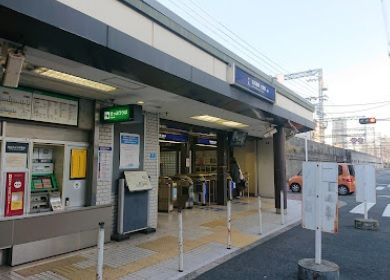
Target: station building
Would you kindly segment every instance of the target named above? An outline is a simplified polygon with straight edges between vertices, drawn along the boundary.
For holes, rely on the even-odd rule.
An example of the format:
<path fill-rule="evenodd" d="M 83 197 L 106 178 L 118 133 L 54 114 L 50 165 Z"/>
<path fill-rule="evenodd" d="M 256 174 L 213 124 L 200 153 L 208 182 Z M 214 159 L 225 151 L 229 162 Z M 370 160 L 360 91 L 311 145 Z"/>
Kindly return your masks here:
<path fill-rule="evenodd" d="M 125 0 L 84 1 L 70 0 L 1 0 L 0 5 L 0 63 L 3 69 L 0 92 L 1 153 L 0 158 L 0 260 L 2 264 L 14 265 L 95 245 L 97 224 L 104 221 L 107 241 L 120 238 L 137 231 L 158 231 L 158 211 L 164 195 L 159 186 L 175 177 L 182 183 L 192 179 L 195 208 L 209 203 L 224 205 L 229 198 L 231 162 L 232 157 L 238 161 L 245 176 L 249 194 L 275 198 L 275 209 L 280 212 L 280 190 L 286 191 L 285 140 L 297 133 L 314 129 L 313 105 L 266 74 L 199 31 L 155 1 Z M 194 186 L 200 182 L 206 182 L 204 189 Z"/>

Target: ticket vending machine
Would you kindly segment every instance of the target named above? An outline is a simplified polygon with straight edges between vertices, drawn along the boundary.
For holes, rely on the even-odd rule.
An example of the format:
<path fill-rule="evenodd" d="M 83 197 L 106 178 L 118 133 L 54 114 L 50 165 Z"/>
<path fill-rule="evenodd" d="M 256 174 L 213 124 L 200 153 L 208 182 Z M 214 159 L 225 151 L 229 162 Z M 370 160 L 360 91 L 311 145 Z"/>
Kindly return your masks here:
<path fill-rule="evenodd" d="M 57 146 L 39 143 L 33 143 L 32 167 L 31 180 L 30 213 L 36 213 L 48 211 L 51 211 L 50 198 L 51 194 L 60 190 L 60 184 L 58 184 L 57 178 L 62 178 L 62 172 L 54 169 L 59 165 L 59 161 L 63 158 L 63 146 L 59 145 Z"/>
<path fill-rule="evenodd" d="M 124 171 L 124 178 L 119 180 L 118 205 L 118 226 L 117 230 L 120 235 L 124 235 L 128 233 L 144 230 L 148 228 L 148 192 L 152 187 L 147 172 L 143 171 Z"/>

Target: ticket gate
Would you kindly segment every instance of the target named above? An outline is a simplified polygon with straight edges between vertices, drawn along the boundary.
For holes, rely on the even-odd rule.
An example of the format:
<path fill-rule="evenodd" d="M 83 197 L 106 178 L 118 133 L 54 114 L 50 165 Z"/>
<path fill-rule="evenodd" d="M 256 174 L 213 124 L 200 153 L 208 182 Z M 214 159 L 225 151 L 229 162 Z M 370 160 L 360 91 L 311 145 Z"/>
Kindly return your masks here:
<path fill-rule="evenodd" d="M 194 199 L 193 182 L 191 178 L 185 175 L 178 175 L 173 177 L 172 178 L 175 183 L 176 181 L 177 187 L 177 199 L 174 204 L 175 207 L 177 207 L 192 208 L 194 204 Z"/>

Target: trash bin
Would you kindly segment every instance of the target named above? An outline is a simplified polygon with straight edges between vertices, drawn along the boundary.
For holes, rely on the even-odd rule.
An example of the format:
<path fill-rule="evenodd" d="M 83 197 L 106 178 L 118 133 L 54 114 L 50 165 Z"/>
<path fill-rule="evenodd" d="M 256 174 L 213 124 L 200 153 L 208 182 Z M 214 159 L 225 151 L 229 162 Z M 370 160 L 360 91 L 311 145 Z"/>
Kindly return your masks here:
<path fill-rule="evenodd" d="M 160 177 L 159 179 L 158 200 L 158 211 L 165 212 L 169 212 L 173 210 L 174 204 L 174 203 L 177 199 L 177 184 L 169 177 Z"/>
<path fill-rule="evenodd" d="M 194 197 L 193 188 L 193 182 L 191 178 L 185 175 L 179 175 L 172 177 L 173 181 L 177 184 L 177 199 L 175 203 L 174 204 L 175 207 L 180 208 L 192 208 L 193 206 Z"/>

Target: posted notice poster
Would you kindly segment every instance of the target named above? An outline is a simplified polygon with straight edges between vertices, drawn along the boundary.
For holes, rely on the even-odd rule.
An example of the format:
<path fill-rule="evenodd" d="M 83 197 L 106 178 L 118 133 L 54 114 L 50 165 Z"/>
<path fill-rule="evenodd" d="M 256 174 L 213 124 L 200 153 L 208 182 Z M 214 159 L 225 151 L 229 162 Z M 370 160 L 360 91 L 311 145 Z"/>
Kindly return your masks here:
<path fill-rule="evenodd" d="M 120 133 L 120 164 L 119 168 L 122 169 L 138 169 L 140 164 L 140 135 L 136 134 L 122 133 Z"/>
<path fill-rule="evenodd" d="M 6 146 L 5 161 L 7 168 L 20 169 L 24 169 L 28 166 L 27 165 L 28 143 L 10 142 L 6 142 Z"/>
<path fill-rule="evenodd" d="M 25 184 L 26 172 L 6 172 L 6 199 L 5 212 L 5 216 L 9 216 L 22 215 L 24 210 L 24 204 L 23 202 L 24 200 Z"/>
<path fill-rule="evenodd" d="M 336 163 L 322 162 L 303 162 L 303 175 L 302 212 L 302 226 L 307 229 L 314 230 L 320 228 L 323 232 L 334 233 L 338 232 L 338 210 L 337 206 L 338 198 L 338 186 L 337 182 L 338 166 Z"/>
<path fill-rule="evenodd" d="M 99 146 L 98 161 L 99 170 L 98 171 L 98 179 L 102 181 L 110 181 L 112 177 L 112 147 L 110 146 Z"/>

